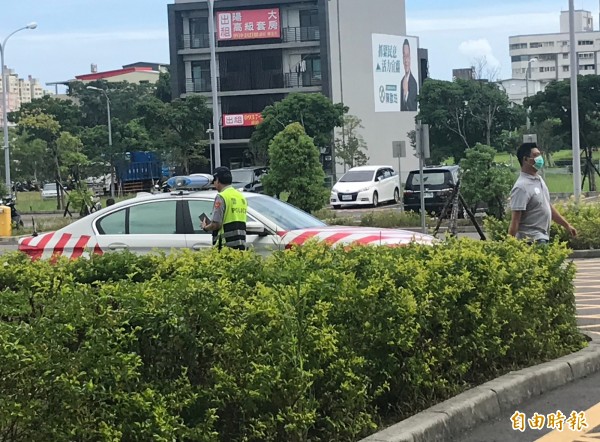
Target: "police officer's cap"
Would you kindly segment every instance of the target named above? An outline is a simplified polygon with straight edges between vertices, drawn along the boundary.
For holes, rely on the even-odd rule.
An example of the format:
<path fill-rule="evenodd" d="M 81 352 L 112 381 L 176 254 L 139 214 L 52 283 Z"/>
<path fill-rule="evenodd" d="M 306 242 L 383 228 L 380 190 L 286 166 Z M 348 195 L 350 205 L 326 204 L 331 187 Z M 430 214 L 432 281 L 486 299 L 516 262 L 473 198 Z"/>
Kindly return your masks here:
<path fill-rule="evenodd" d="M 222 166 L 217 168 L 213 171 L 213 177 L 216 181 L 217 178 L 221 183 L 226 184 L 230 184 L 232 181 L 232 175 L 230 169 L 226 167 Z"/>

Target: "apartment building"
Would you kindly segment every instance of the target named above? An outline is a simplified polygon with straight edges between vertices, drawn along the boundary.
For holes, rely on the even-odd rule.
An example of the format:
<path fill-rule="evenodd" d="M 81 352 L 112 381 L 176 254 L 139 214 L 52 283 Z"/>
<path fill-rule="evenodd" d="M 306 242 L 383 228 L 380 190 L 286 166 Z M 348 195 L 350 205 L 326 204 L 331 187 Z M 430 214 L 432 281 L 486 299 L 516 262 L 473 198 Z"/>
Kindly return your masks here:
<path fill-rule="evenodd" d="M 20 78 L 14 70 L 6 68 L 8 79 L 8 107 L 9 113 L 19 110 L 22 104 L 29 103 L 35 98 L 39 98 L 48 93 L 42 87 L 39 81 L 29 76 L 26 78 Z M 0 74 L 0 94 L 2 93 L 4 86 L 2 77 Z M 2 104 L 0 107 L 0 121 L 2 121 L 4 109 Z"/>
<path fill-rule="evenodd" d="M 361 133 L 367 143 L 371 163 L 398 165 L 398 160 L 393 158 L 392 141 L 408 140 L 407 133 L 414 128 L 414 112 L 400 112 L 400 104 L 393 102 L 394 93 L 383 93 L 383 99 L 393 101 L 384 112 L 379 105 L 374 62 L 375 42 L 383 40 L 375 35 L 391 36 L 401 42 L 394 50 L 395 64 L 388 62 L 387 66 L 402 66 L 402 42 L 406 33 L 404 0 L 379 0 L 375 7 L 358 0 L 220 0 L 215 2 L 215 21 L 219 103 L 221 112 L 221 163 L 233 167 L 239 166 L 263 110 L 293 92 L 322 93 L 336 102 L 341 102 L 350 107 L 350 113 L 362 119 L 364 128 Z M 176 0 L 168 6 L 172 87 L 173 97 L 185 97 L 191 94 L 202 94 L 212 106 L 208 10 L 206 1 Z M 427 73 L 427 52 L 414 47 L 412 71 L 420 84 Z M 320 146 L 325 172 L 335 178 L 336 168 L 332 146 Z M 405 172 L 418 165 L 415 157 L 411 153 L 402 166 Z"/>
<path fill-rule="evenodd" d="M 541 81 L 544 85 L 553 80 L 561 80 L 570 78 L 570 64 L 569 11 L 562 11 L 560 18 L 560 32 L 556 33 L 513 36 L 509 37 L 509 49 L 511 58 L 512 74 L 513 79 L 525 79 L 530 60 L 530 80 Z M 577 47 L 578 71 L 579 75 L 600 74 L 600 32 L 594 30 L 593 18 L 590 11 L 578 10 L 575 13 L 575 36 Z"/>

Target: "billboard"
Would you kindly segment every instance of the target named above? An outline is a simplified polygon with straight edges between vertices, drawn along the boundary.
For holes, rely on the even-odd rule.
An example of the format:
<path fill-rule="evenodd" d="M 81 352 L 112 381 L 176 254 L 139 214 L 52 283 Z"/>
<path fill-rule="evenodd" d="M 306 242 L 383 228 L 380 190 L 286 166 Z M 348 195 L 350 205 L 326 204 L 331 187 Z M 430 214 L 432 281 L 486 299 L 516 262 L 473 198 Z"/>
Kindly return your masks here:
<path fill-rule="evenodd" d="M 223 117 L 223 124 L 222 122 L 224 128 L 231 127 L 240 127 L 255 126 L 259 124 L 263 121 L 262 113 L 245 113 L 243 114 L 224 114 Z"/>
<path fill-rule="evenodd" d="M 418 39 L 414 37 L 399 36 L 379 34 L 372 34 L 373 67 L 375 112 L 417 112 L 417 98 L 419 87 Z"/>
<path fill-rule="evenodd" d="M 271 8 L 267 9 L 263 9 L 217 12 L 217 37 L 219 41 L 260 39 L 281 38 L 280 13 L 279 8 Z"/>

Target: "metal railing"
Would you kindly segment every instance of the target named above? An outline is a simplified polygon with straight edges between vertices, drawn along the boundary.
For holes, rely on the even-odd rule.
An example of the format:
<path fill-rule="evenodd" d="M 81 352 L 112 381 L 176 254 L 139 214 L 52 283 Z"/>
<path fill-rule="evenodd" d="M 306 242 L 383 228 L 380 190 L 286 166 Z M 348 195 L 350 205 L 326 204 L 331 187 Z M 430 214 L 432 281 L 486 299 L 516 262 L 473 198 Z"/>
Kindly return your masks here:
<path fill-rule="evenodd" d="M 178 49 L 205 49 L 210 47 L 210 43 L 209 34 L 184 34 L 180 36 L 179 46 Z"/>
<path fill-rule="evenodd" d="M 320 32 L 319 27 L 292 27 L 288 28 L 283 28 L 283 42 L 295 42 L 316 41 L 320 41 Z"/>
<path fill-rule="evenodd" d="M 322 85 L 322 79 L 320 73 L 315 73 L 307 71 L 307 72 L 298 73 L 292 72 L 284 74 L 285 86 L 287 88 L 315 87 Z"/>
<path fill-rule="evenodd" d="M 210 92 L 212 91 L 210 78 L 206 79 L 198 79 L 186 78 L 186 93 L 193 93 Z"/>
<path fill-rule="evenodd" d="M 283 74 L 277 73 L 253 72 L 251 76 L 244 74 L 232 74 L 222 75 L 220 78 L 220 90 L 224 92 L 231 91 L 249 90 L 270 89 L 284 88 L 284 81 Z"/>

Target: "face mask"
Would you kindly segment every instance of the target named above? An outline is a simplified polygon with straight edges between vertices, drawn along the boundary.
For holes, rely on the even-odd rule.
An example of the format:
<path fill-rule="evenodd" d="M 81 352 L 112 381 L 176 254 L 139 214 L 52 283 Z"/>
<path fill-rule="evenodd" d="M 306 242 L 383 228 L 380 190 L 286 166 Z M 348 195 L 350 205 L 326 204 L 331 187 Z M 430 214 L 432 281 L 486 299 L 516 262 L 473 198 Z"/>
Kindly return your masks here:
<path fill-rule="evenodd" d="M 534 164 L 534 168 L 537 170 L 541 170 L 544 166 L 544 160 L 543 156 L 540 155 L 534 159 L 535 163 Z"/>

